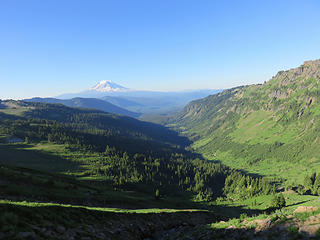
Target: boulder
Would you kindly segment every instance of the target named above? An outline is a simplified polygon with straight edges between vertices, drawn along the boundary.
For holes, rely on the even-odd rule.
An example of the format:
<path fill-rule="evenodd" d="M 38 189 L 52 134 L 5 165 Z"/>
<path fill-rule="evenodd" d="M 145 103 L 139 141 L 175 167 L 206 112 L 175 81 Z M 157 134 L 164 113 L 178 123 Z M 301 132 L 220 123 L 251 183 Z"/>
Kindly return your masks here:
<path fill-rule="evenodd" d="M 315 211 L 319 208 L 318 207 L 310 206 L 299 206 L 298 208 L 294 210 L 294 214 L 295 213 L 311 212 Z"/>

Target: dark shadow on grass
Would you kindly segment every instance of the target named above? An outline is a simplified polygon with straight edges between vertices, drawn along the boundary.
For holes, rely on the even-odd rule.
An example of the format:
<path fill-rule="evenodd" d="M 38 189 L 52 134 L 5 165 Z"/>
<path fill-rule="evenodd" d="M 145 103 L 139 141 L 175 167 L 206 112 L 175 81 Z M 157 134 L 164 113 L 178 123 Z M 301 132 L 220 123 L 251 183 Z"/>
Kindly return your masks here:
<path fill-rule="evenodd" d="M 0 223 L 0 230 L 4 235 L 5 239 L 11 239 L 20 232 L 33 232 L 34 238 L 41 237 L 45 239 L 46 233 L 54 234 L 49 239 L 65 239 L 65 233 L 71 230 L 76 233 L 75 239 L 79 239 L 84 235 L 93 239 L 99 239 L 97 234 L 101 232 L 104 236 L 103 239 L 139 239 L 152 238 L 155 233 L 159 231 L 168 231 L 173 228 L 181 226 L 195 226 L 198 224 L 206 224 L 221 220 L 216 215 L 208 212 L 189 210 L 178 212 L 171 212 L 163 209 L 161 213 L 145 212 L 115 212 L 101 211 L 77 207 L 51 206 L 40 205 L 28 206 L 0 203 L 0 210 L 1 214 Z M 60 225 L 61 231 L 56 231 Z M 90 231 L 93 227 L 94 231 Z"/>
<path fill-rule="evenodd" d="M 12 166 L 25 167 L 29 169 L 34 169 L 56 173 L 70 170 L 73 171 L 77 171 L 84 170 L 79 162 L 74 162 L 59 156 L 52 155 L 52 154 L 41 151 L 31 151 L 26 149 L 33 147 L 32 145 L 22 144 L 0 144 L 0 164 L 4 164 Z"/>
<path fill-rule="evenodd" d="M 238 218 L 243 214 L 244 214 L 249 217 L 258 216 L 256 215 L 262 214 L 266 211 L 265 210 L 257 209 L 247 209 L 245 205 L 239 206 L 218 205 L 217 205 L 211 207 L 211 210 L 216 213 L 220 216 L 222 216 L 223 219 L 226 220 L 234 218 Z"/>
<path fill-rule="evenodd" d="M 308 202 L 312 201 L 310 200 L 305 200 L 307 201 L 303 201 L 289 205 L 285 206 L 288 207 L 294 206 L 298 205 Z"/>
<path fill-rule="evenodd" d="M 176 209 L 197 208 L 204 208 L 204 206 L 193 202 L 191 193 L 179 191 L 175 188 L 174 194 L 168 196 L 163 192 L 159 200 L 155 199 L 154 192 L 151 186 L 144 185 L 140 187 L 147 191 L 139 191 L 140 188 L 135 188 L 128 186 L 126 188 L 115 187 L 110 181 L 100 180 L 80 180 L 72 176 L 70 176 L 21 167 L 0 164 L 0 191 L 2 198 L 15 201 L 46 202 L 97 207 L 109 207 L 134 209 L 145 208 L 172 208 Z"/>

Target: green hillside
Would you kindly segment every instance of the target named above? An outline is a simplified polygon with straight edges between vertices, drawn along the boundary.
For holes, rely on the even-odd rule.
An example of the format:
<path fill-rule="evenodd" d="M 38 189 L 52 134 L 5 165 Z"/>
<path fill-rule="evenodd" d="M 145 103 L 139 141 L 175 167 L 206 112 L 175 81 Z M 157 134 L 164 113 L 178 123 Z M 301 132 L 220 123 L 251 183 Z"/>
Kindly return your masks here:
<path fill-rule="evenodd" d="M 104 151 L 106 145 L 112 146 L 123 149 L 127 151 L 139 152 L 140 147 L 143 153 L 148 148 L 153 151 L 161 145 L 160 149 L 166 144 L 172 146 L 183 146 L 189 143 L 185 137 L 180 137 L 177 133 L 159 125 L 140 121 L 133 118 L 104 112 L 97 110 L 73 108 L 58 104 L 37 103 L 33 102 L 13 101 L 8 100 L 2 102 L 3 107 L 0 111 L 0 120 L 2 119 L 0 128 L 4 126 L 12 130 L 2 130 L 2 132 L 9 132 L 14 135 L 23 139 L 26 137 L 35 141 L 42 140 L 48 140 L 48 138 L 56 138 L 55 141 L 63 141 L 62 139 L 71 132 L 75 132 L 83 137 L 77 139 L 84 145 L 88 144 L 88 139 L 95 142 L 96 148 L 99 144 Z M 7 121 L 13 121 L 14 125 L 5 124 Z M 44 134 L 39 134 L 42 130 Z M 100 139 L 103 138 L 103 143 Z"/>
<path fill-rule="evenodd" d="M 320 120 L 320 60 L 306 62 L 298 68 L 278 72 L 272 79 L 262 84 L 238 87 L 192 102 L 185 107 L 183 111 L 166 123 L 194 141 L 192 147 L 207 159 L 219 161 L 233 168 L 238 168 L 249 172 L 267 176 L 283 177 L 291 182 L 301 182 L 305 175 L 315 171 L 320 171 L 320 150 L 319 146 Z"/>

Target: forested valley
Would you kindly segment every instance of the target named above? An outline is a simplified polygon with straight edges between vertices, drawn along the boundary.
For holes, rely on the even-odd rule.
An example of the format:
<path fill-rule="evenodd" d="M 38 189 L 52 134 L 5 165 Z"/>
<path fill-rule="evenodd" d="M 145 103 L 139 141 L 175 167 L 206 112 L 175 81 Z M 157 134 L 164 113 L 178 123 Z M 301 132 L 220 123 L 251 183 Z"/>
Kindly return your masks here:
<path fill-rule="evenodd" d="M 278 232 L 286 239 L 318 239 L 320 223 L 320 205 L 319 131 L 320 127 L 319 94 L 320 60 L 306 62 L 298 68 L 278 72 L 271 80 L 261 84 L 237 87 L 191 102 L 181 111 L 162 116 L 148 117 L 149 122 L 133 118 L 92 109 L 76 108 L 55 104 L 5 100 L 0 100 L 0 239 L 214 239 L 278 239 Z"/>

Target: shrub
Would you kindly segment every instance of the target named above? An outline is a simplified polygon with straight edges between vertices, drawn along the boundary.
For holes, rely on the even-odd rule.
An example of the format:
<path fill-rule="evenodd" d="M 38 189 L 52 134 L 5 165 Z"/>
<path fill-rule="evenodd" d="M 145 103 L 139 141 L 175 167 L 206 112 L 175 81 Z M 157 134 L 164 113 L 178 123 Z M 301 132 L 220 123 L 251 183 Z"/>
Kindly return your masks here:
<path fill-rule="evenodd" d="M 275 196 L 272 198 L 270 207 L 276 209 L 281 209 L 286 206 L 286 202 L 284 196 L 281 194 L 277 195 L 273 195 Z"/>
<path fill-rule="evenodd" d="M 155 197 L 156 199 L 160 199 L 160 194 L 159 189 L 156 189 L 155 193 Z"/>
<path fill-rule="evenodd" d="M 241 221 L 247 218 L 249 216 L 245 213 L 243 213 L 240 215 L 240 219 Z"/>
<path fill-rule="evenodd" d="M 298 234 L 299 230 L 296 226 L 289 226 L 288 229 L 289 234 L 294 235 Z"/>

